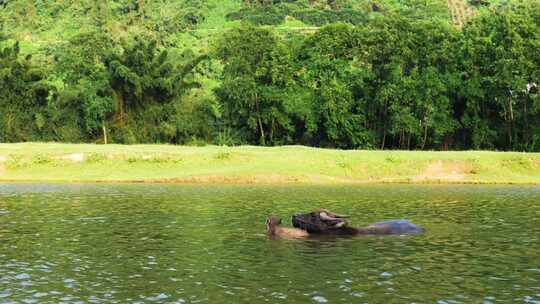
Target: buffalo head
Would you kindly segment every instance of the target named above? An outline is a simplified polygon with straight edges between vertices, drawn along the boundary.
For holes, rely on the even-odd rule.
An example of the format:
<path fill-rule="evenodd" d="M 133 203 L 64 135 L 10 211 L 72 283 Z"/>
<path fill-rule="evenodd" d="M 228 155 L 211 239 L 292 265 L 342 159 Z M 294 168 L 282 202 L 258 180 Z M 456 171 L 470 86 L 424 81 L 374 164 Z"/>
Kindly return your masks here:
<path fill-rule="evenodd" d="M 301 214 L 297 214 L 292 216 L 292 220 L 293 226 L 307 231 L 310 233 L 332 233 L 339 229 L 344 228 L 349 223 L 344 219 L 348 216 L 337 214 L 325 209 L 320 209 L 311 213 Z"/>

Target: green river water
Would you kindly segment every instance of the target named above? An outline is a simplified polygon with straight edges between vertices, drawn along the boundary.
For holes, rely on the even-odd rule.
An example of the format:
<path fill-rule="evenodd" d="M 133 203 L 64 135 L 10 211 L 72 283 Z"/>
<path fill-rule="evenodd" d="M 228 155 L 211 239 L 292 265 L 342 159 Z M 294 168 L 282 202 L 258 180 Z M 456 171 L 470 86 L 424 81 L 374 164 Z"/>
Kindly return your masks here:
<path fill-rule="evenodd" d="M 438 303 L 540 303 L 540 186 L 454 186 L 432 185 L 298 186 L 134 185 L 0 184 L 0 303 Z M 334 238 L 298 240 L 269 239 L 265 233 L 265 217 L 271 214 L 280 215 L 288 227 L 292 213 L 307 212 L 321 207 L 351 215 L 350 222 L 358 226 L 389 219 L 407 219 L 427 229 L 424 234 L 409 236 Z"/>

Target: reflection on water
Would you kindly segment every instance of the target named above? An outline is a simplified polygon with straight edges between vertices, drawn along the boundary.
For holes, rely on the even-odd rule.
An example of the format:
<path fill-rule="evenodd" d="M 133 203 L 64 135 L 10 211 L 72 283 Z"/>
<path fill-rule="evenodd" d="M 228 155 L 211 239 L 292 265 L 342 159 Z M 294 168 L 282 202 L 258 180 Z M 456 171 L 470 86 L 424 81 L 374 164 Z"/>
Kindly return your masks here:
<path fill-rule="evenodd" d="M 0 303 L 257 303 L 261 302 L 322 303 L 540 303 L 540 187 L 480 186 L 425 186 L 393 185 L 342 187 L 291 186 L 279 187 L 144 185 L 57 185 L 9 184 L 0 186 Z M 385 219 L 406 218 L 428 229 L 425 234 L 405 237 L 398 236 L 312 239 L 303 241 L 269 240 L 264 233 L 266 215 L 281 215 L 290 226 L 290 215 L 322 207 L 351 215 L 351 222 L 359 226 Z"/>

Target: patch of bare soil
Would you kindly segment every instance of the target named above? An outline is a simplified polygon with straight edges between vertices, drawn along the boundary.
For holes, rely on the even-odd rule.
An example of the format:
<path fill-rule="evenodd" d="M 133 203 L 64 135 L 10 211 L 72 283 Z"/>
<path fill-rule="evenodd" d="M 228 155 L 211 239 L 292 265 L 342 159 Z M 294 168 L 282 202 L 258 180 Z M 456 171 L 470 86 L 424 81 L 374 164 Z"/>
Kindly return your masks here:
<path fill-rule="evenodd" d="M 536 158 L 531 158 L 533 157 L 529 158 L 530 163 L 531 161 L 532 166 L 536 167 L 540 167 L 540 159 Z"/>
<path fill-rule="evenodd" d="M 340 184 L 344 183 L 351 184 L 363 184 L 377 181 L 378 180 L 366 179 L 360 179 L 315 175 L 295 176 L 291 176 L 276 174 L 260 174 L 258 175 L 254 175 L 237 177 L 233 176 L 206 175 L 200 176 L 193 176 L 178 178 L 162 179 L 143 181 L 131 181 L 129 182 L 142 183 L 175 183 L 198 184 L 285 184 L 298 183 L 321 184 L 333 183 Z"/>
<path fill-rule="evenodd" d="M 157 182 L 184 183 L 191 183 L 200 184 L 213 183 L 220 184 L 218 183 L 229 184 L 279 184 L 295 182 L 301 181 L 296 177 L 277 175 L 279 174 L 267 174 L 265 175 L 258 175 L 237 177 L 233 176 L 204 175 L 202 176 L 193 176 L 182 178 L 165 179 Z"/>
<path fill-rule="evenodd" d="M 276 174 L 272 174 L 266 175 L 262 174 L 260 175 L 244 176 L 240 177 L 234 176 L 204 175 L 173 178 L 166 178 L 142 180 L 96 180 L 88 181 L 86 182 L 99 183 L 108 183 L 112 182 L 119 183 L 161 183 L 194 184 L 281 184 L 303 182 L 302 178 L 291 176 L 284 176 Z"/>
<path fill-rule="evenodd" d="M 467 176 L 474 173 L 472 164 L 462 161 L 443 161 L 440 160 L 436 161 L 432 161 L 426 168 L 422 173 L 414 177 L 412 181 L 415 182 L 440 181 L 448 181 L 455 182 L 464 181 Z"/>
<path fill-rule="evenodd" d="M 464 24 L 476 14 L 475 10 L 472 6 L 468 4 L 466 0 L 447 0 L 447 3 L 454 25 L 461 28 Z"/>
<path fill-rule="evenodd" d="M 83 153 L 71 153 L 73 154 L 68 154 L 61 157 L 62 160 L 68 160 L 74 162 L 83 162 L 85 159 L 85 157 Z"/>

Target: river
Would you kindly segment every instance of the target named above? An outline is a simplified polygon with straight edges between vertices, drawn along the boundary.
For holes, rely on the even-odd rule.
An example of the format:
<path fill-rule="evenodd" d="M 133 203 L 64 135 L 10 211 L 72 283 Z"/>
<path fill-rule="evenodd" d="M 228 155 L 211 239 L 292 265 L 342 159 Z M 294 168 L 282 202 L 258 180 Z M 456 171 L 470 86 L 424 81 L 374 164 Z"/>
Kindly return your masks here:
<path fill-rule="evenodd" d="M 173 185 L 87 184 L 0 184 L 0 303 L 441 303 L 540 303 L 540 186 L 411 185 L 310 186 Z M 388 219 L 407 219 L 427 229 L 424 234 L 407 236 L 369 236 L 299 240 L 269 239 L 265 233 L 265 217 L 272 214 L 280 216 L 288 227 L 292 213 L 307 212 L 321 207 L 351 215 L 350 222 L 357 226 Z"/>

